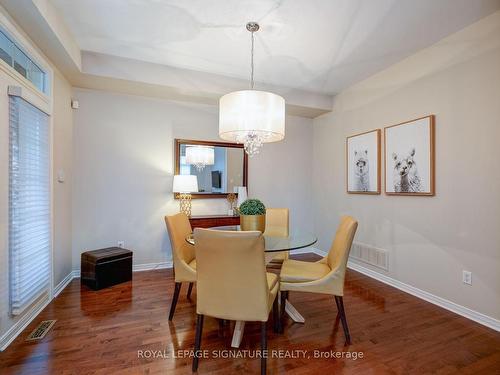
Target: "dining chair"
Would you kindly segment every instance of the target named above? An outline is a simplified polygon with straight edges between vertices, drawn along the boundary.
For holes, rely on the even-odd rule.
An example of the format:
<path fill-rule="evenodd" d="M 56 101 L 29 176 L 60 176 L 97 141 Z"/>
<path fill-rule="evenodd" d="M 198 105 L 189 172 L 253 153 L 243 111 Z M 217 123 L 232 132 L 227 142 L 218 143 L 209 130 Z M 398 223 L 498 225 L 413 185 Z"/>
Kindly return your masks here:
<path fill-rule="evenodd" d="M 279 315 L 277 294 L 279 290 L 279 281 L 277 275 L 265 271 L 264 239 L 260 231 L 224 231 L 196 228 L 194 232 L 196 257 L 197 261 L 197 317 L 195 341 L 195 354 L 200 352 L 204 316 L 211 316 L 222 320 L 251 321 L 260 322 L 261 330 L 261 347 L 262 353 L 267 350 L 267 344 L 266 325 L 271 309 L 273 309 L 274 331 L 279 331 Z M 262 354 L 261 363 L 261 373 L 266 374 L 266 358 Z M 193 356 L 192 370 L 196 371 L 198 367 L 198 355 Z"/>
<path fill-rule="evenodd" d="M 266 214 L 265 235 L 279 237 L 289 237 L 289 208 L 266 208 Z M 269 262 L 268 266 L 281 266 L 284 260 L 289 259 L 289 251 L 283 251 L 281 252 L 276 252 L 274 258 Z"/>
<path fill-rule="evenodd" d="M 183 213 L 179 213 L 171 216 L 165 216 L 165 220 L 171 243 L 174 271 L 175 284 L 174 293 L 169 314 L 169 320 L 172 320 L 175 312 L 176 306 L 180 292 L 182 283 L 187 281 L 189 284 L 187 298 L 190 299 L 191 294 L 194 282 L 196 282 L 196 260 L 194 254 L 194 248 L 186 242 L 186 236 L 192 232 L 191 226 L 187 215 Z"/>
<path fill-rule="evenodd" d="M 329 294 L 334 296 L 338 311 L 342 324 L 346 341 L 349 345 L 351 342 L 343 301 L 345 275 L 349 253 L 358 224 L 356 220 L 349 216 L 343 216 L 340 222 L 331 247 L 327 256 L 317 262 L 308 262 L 288 259 L 283 262 L 280 277 L 281 303 L 281 315 L 284 316 L 284 310 L 289 291 L 305 292 Z"/>

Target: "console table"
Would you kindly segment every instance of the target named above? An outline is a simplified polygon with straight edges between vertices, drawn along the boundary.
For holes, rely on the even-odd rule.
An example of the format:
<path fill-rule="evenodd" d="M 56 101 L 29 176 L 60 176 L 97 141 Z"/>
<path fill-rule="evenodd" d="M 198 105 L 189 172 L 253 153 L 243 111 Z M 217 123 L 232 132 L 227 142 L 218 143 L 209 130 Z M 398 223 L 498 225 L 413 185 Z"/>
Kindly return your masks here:
<path fill-rule="evenodd" d="M 189 219 L 192 228 L 207 228 L 219 226 L 238 225 L 240 224 L 240 216 L 218 215 L 204 215 L 202 216 L 191 216 Z"/>

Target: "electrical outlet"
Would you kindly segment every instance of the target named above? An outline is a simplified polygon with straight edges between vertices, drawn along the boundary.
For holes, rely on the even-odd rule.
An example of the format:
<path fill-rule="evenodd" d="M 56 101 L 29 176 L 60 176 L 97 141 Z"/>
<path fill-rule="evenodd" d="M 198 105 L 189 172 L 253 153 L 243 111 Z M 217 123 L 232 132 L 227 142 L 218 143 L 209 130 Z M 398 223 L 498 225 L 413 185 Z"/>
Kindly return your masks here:
<path fill-rule="evenodd" d="M 472 273 L 469 271 L 463 270 L 463 283 L 468 285 L 472 285 Z"/>
<path fill-rule="evenodd" d="M 118 247 L 123 248 L 124 248 L 124 241 L 118 241 L 117 243 Z"/>

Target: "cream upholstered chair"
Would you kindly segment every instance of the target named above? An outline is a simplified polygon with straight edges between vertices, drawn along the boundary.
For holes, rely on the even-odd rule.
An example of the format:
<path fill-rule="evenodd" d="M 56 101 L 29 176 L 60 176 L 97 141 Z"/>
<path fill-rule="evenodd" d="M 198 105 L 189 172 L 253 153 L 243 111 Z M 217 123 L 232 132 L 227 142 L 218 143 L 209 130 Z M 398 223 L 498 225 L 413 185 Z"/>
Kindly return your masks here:
<path fill-rule="evenodd" d="M 266 218 L 265 235 L 281 237 L 289 237 L 289 212 L 288 208 L 266 208 Z M 275 257 L 271 260 L 270 265 L 281 265 L 285 259 L 289 259 L 289 251 L 284 251 L 275 253 Z"/>
<path fill-rule="evenodd" d="M 350 336 L 343 303 L 344 281 L 348 258 L 353 239 L 358 225 L 357 221 L 353 218 L 349 216 L 343 216 L 336 233 L 333 243 L 327 256 L 317 262 L 307 262 L 288 259 L 283 262 L 280 277 L 280 284 L 282 303 L 282 315 L 284 312 L 284 307 L 289 291 L 296 291 L 329 294 L 334 295 L 337 307 L 343 326 L 346 342 L 350 344 Z"/>
<path fill-rule="evenodd" d="M 277 275 L 271 273 L 267 273 L 265 268 L 264 239 L 260 231 L 247 231 L 243 232 L 229 231 L 224 231 L 196 228 L 194 232 L 196 257 L 197 261 L 197 320 L 195 342 L 195 354 L 200 350 L 204 316 L 209 316 L 224 320 L 247 321 L 256 321 L 261 322 L 261 346 L 263 351 L 267 349 L 266 326 L 271 308 L 273 311 L 275 330 L 279 330 L 278 324 L 279 316 L 277 295 L 279 288 L 279 281 Z M 261 372 L 266 373 L 266 358 L 261 358 Z M 196 354 L 193 359 L 193 371 L 197 371 L 198 361 Z"/>
<path fill-rule="evenodd" d="M 189 285 L 187 297 L 190 298 L 193 285 L 196 280 L 196 260 L 194 254 L 194 247 L 186 242 L 186 236 L 192 232 L 191 226 L 188 217 L 183 213 L 179 213 L 171 216 L 165 216 L 165 220 L 171 243 L 173 260 L 175 283 L 174 293 L 169 315 L 169 320 L 172 320 L 175 310 L 181 288 L 182 282 L 189 282 Z"/>

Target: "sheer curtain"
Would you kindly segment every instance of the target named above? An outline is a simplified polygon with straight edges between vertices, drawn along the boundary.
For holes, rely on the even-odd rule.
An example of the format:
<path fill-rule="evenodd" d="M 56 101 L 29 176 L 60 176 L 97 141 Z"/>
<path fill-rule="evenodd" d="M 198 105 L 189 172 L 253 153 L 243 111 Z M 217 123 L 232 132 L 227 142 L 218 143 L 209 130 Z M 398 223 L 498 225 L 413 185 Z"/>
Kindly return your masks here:
<path fill-rule="evenodd" d="M 41 295 L 49 290 L 50 276 L 51 223 L 50 210 L 50 171 L 49 128 L 48 115 L 18 96 L 9 96 L 9 160 L 9 239 L 10 311 L 15 316 L 21 313 Z"/>

